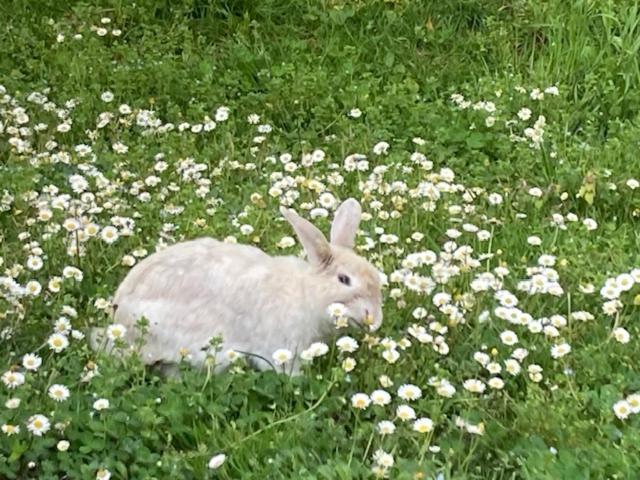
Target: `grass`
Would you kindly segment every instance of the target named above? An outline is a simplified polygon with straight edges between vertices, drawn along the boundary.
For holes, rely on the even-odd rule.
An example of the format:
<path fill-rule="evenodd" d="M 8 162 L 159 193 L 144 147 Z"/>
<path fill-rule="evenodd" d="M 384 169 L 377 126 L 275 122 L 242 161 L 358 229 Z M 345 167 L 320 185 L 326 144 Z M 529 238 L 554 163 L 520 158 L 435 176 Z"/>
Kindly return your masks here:
<path fill-rule="evenodd" d="M 620 304 L 607 304 L 599 290 L 639 266 L 638 140 L 640 15 L 633 1 L 308 1 L 61 2 L 13 0 L 0 5 L 3 97 L 0 103 L 0 263 L 5 271 L 0 286 L 0 371 L 7 373 L 0 388 L 0 478 L 259 478 L 352 479 L 384 474 L 397 479 L 633 478 L 639 468 L 638 416 L 625 414 L 638 390 L 638 286 L 615 289 Z M 305 375 L 292 378 L 273 372 L 256 373 L 241 361 L 230 371 L 213 377 L 185 366 L 180 380 L 165 380 L 133 358 L 122 360 L 91 351 L 82 336 L 91 326 L 111 324 L 108 301 L 133 262 L 154 251 L 157 245 L 205 235 L 255 244 L 272 254 L 297 254 L 300 247 L 278 248 L 279 239 L 293 234 L 277 215 L 279 204 L 291 202 L 299 211 L 319 206 L 319 193 L 308 180 L 317 180 L 339 200 L 354 195 L 372 217 L 362 223 L 359 250 L 390 277 L 385 294 L 385 321 L 371 348 L 357 331 L 335 332 L 356 337 L 362 346 L 353 354 L 341 352 L 329 338 L 330 353 L 305 367 Z M 455 259 L 460 270 L 430 293 L 411 290 L 401 271 L 411 253 L 431 250 L 446 264 L 447 241 L 473 248 L 471 266 Z M 545 280 L 563 287 L 557 295 L 528 292 L 517 288 L 544 253 L 556 259 Z M 67 219 L 116 227 L 120 237 L 113 243 L 66 230 Z M 406 402 L 435 425 L 431 433 L 418 433 L 396 417 L 396 407 Z M 528 325 L 512 324 L 499 316 L 503 289 L 518 297 L 518 309 L 531 315 Z M 351 396 L 382 388 L 392 394 L 391 405 L 352 408 Z M 291 153 L 300 181 L 277 192 L 282 153 Z M 47 343 L 55 329 L 66 330 L 63 316 L 72 324 L 69 347 L 56 354 Z M 161 123 L 177 126 L 165 133 L 137 124 L 139 110 L 153 110 Z M 38 437 L 26 428 L 34 414 L 46 415 L 52 429 Z M 447 291 L 461 318 L 433 304 L 433 295 Z M 423 397 L 410 403 L 396 393 L 402 383 L 419 386 Z M 231 113 L 210 132 L 196 131 L 223 106 Z M 369 167 L 350 172 L 344 159 L 354 153 L 366 154 Z M 47 393 L 53 384 L 68 386 L 70 398 L 57 403 Z M 416 322 L 449 348 L 411 336 Z M 437 200 L 414 194 L 421 181 L 436 184 Z M 310 167 L 302 166 L 301 157 L 321 148 L 325 159 Z M 43 360 L 35 372 L 25 368 L 22 356 L 33 351 Z M 493 273 L 496 283 L 485 292 L 475 281 L 481 273 Z M 382 420 L 395 421 L 396 432 L 382 437 L 375 426 Z M 502 369 L 492 373 L 476 359 L 484 352 Z M 473 393 L 463 386 L 470 378 L 484 381 L 484 393 Z M 448 380 L 456 389 L 450 398 L 437 388 L 436 378 Z M 539 143 L 534 146 L 524 131 L 538 120 Z M 82 280 L 67 279 L 62 271 L 71 265 L 82 271 Z M 518 344 L 506 345 L 500 337 L 508 329 L 518 334 Z M 207 463 L 218 452 L 227 455 L 223 465 L 212 470 Z M 32 91 L 47 95 L 51 108 L 28 99 Z M 418 276 L 435 276 L 430 265 L 410 267 Z M 570 345 L 570 353 L 554 359 L 552 346 Z M 25 383 L 11 389 L 11 373 L 24 374 Z M 514 354 L 522 371 L 513 375 L 506 370 Z M 372 148 L 382 140 L 390 145 L 386 154 L 374 154 Z M 109 409 L 95 411 L 97 398 L 109 399 Z M 396 244 L 381 241 L 381 232 L 398 236 Z M 86 178 L 87 186 L 74 188 L 74 174 Z M 491 377 L 501 377 L 504 388 L 487 386 Z M 384 358 L 390 349 L 400 355 L 394 364 Z M 434 167 L 411 160 L 420 152 Z M 358 363 L 351 372 L 343 362 L 349 356 Z M 241 224 L 252 225 L 254 232 L 243 236 Z M 125 154 L 113 150 L 118 142 L 129 147 Z M 98 128 L 102 112 L 114 115 Z M 260 115 L 258 125 L 246 121 L 250 114 Z M 530 236 L 540 237 L 540 247 L 527 242 Z M 55 196 L 69 194 L 57 209 Z M 108 90 L 115 98 L 108 103 L 101 98 Z M 92 153 L 82 156 L 81 144 L 90 146 Z M 329 220 L 315 220 L 326 233 Z M 195 173 L 188 158 L 204 169 Z M 462 94 L 469 105 L 452 100 Z M 594 318 L 580 321 L 582 310 Z M 56 128 L 69 122 L 68 133 Z"/>

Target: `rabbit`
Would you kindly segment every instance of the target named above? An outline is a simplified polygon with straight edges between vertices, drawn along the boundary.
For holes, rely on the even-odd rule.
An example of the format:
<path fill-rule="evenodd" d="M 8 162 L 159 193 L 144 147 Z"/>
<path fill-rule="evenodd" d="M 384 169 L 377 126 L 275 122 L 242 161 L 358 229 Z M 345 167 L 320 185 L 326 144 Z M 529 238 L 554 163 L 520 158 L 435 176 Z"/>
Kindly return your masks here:
<path fill-rule="evenodd" d="M 248 357 L 253 367 L 262 370 L 269 368 L 272 353 L 283 348 L 295 353 L 290 365 L 292 375 L 299 373 L 300 361 L 299 354 L 313 342 L 327 339 L 335 330 L 335 325 L 326 310 L 333 303 L 345 304 L 351 321 L 363 327 L 367 326 L 373 331 L 380 327 L 383 319 L 380 274 L 376 268 L 353 251 L 356 233 L 361 219 L 361 206 L 355 199 L 350 198 L 339 205 L 332 223 L 329 243 L 318 228 L 291 209 L 281 207 L 280 212 L 293 228 L 307 255 L 307 260 L 292 256 L 270 256 L 254 246 L 226 243 L 210 238 L 203 238 L 182 242 L 150 255 L 131 270 L 117 289 L 113 303 L 115 321 L 125 326 L 127 330 L 123 340 L 131 345 L 136 341 L 136 323 L 142 316 L 148 320 L 148 331 L 139 350 L 144 364 L 166 366 L 169 373 L 184 358 L 194 366 L 201 367 L 211 353 L 209 342 L 212 337 L 220 336 L 222 343 L 215 353 L 215 371 L 226 368 L 231 363 L 225 352 L 231 350 L 253 354 Z M 103 328 L 92 332 L 92 346 L 99 349 Z"/>

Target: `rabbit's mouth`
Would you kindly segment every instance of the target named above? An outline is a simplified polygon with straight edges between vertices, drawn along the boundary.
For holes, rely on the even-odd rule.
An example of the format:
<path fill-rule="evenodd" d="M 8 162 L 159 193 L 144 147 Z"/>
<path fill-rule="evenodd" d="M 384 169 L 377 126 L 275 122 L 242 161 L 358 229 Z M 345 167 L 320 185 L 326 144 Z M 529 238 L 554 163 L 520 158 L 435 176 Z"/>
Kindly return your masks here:
<path fill-rule="evenodd" d="M 374 326 L 375 322 L 374 316 L 367 311 L 364 317 L 362 320 L 357 320 L 353 317 L 349 317 L 349 322 L 353 325 L 357 326 L 360 329 L 367 332 L 377 330 Z"/>
<path fill-rule="evenodd" d="M 348 319 L 349 323 L 356 326 L 360 329 L 363 330 L 367 330 L 367 328 L 365 326 L 363 321 L 359 321 L 354 318 L 350 317 Z"/>

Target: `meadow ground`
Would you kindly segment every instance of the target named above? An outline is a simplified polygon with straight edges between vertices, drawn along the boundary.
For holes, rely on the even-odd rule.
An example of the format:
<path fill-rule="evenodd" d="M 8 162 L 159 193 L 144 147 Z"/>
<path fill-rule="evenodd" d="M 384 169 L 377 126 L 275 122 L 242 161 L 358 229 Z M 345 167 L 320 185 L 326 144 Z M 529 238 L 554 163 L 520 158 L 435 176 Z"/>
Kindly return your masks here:
<path fill-rule="evenodd" d="M 370 0 L 159 1 L 113 2 L 4 1 L 0 7 L 0 265 L 0 477 L 51 479 L 279 478 L 344 479 L 384 476 L 400 479 L 637 478 L 640 465 L 639 283 L 640 148 L 640 15 L 635 1 L 454 0 L 434 2 Z M 241 357 L 230 372 L 215 377 L 186 368 L 178 381 L 162 380 L 133 357 L 123 361 L 90 351 L 85 336 L 92 325 L 110 325 L 110 298 L 130 267 L 161 246 L 204 235 L 257 245 L 272 254 L 298 254 L 301 250 L 277 212 L 280 205 L 292 205 L 326 231 L 338 201 L 351 196 L 360 199 L 365 213 L 356 248 L 386 274 L 384 325 L 371 336 L 349 328 L 326 340 L 329 352 L 307 364 L 301 377 L 252 372 Z"/>

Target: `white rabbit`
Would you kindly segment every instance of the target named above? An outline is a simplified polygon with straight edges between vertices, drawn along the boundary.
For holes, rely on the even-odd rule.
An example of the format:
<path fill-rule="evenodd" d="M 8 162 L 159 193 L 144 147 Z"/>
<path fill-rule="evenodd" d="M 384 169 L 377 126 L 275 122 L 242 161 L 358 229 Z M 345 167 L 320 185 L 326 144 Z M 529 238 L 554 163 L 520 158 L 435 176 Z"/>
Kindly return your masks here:
<path fill-rule="evenodd" d="M 215 358 L 216 368 L 224 368 L 230 362 L 224 353 L 229 350 L 253 353 L 271 361 L 274 350 L 285 348 L 298 355 L 313 342 L 328 338 L 336 328 L 326 310 L 331 303 L 343 303 L 356 323 L 377 329 L 382 321 L 380 276 L 375 268 L 352 250 L 361 217 L 361 207 L 355 199 L 347 199 L 337 210 L 331 228 L 330 244 L 320 230 L 292 210 L 281 207 L 281 213 L 293 227 L 307 254 L 307 261 L 293 256 L 270 256 L 256 247 L 225 243 L 209 238 L 183 242 L 153 254 L 134 267 L 119 286 L 114 299 L 115 321 L 128 328 L 124 340 L 132 345 L 136 338 L 136 323 L 143 316 L 149 321 L 148 331 L 140 351 L 144 363 L 171 367 L 179 362 L 186 351 L 188 361 L 195 366 L 204 365 L 211 337 L 221 336 L 222 344 Z M 103 329 L 92 332 L 92 344 L 96 349 Z M 258 359 L 253 364 L 260 369 L 269 368 L 269 363 Z M 299 369 L 299 361 L 296 357 L 290 364 L 294 372 Z"/>

